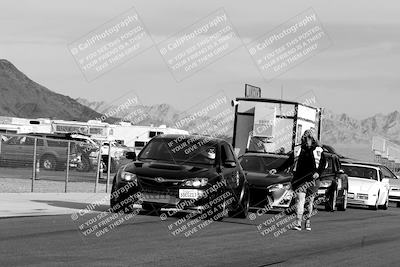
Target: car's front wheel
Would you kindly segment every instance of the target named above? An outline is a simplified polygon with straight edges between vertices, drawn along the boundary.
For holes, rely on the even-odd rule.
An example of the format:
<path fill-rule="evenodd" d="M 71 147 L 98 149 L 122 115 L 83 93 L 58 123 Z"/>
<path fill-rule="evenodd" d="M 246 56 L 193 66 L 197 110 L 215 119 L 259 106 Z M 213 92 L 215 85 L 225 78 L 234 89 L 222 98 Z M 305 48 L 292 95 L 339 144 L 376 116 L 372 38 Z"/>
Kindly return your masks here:
<path fill-rule="evenodd" d="M 56 168 L 57 162 L 55 157 L 51 155 L 46 155 L 41 158 L 41 163 L 40 165 L 46 170 L 55 170 Z"/>
<path fill-rule="evenodd" d="M 375 205 L 372 205 L 368 207 L 372 210 L 378 210 L 379 206 L 378 207 L 379 196 L 379 192 L 378 195 Z"/>
<path fill-rule="evenodd" d="M 159 216 L 161 213 L 161 206 L 153 204 L 147 203 L 142 203 L 142 208 L 146 213 L 148 215 L 154 215 Z"/>
<path fill-rule="evenodd" d="M 348 199 L 347 201 L 348 193 L 346 189 L 344 189 L 343 194 L 343 199 L 341 203 L 337 206 L 337 209 L 340 211 L 345 211 L 347 208 Z"/>
<path fill-rule="evenodd" d="M 328 211 L 334 212 L 336 210 L 337 194 L 338 194 L 337 190 L 334 190 L 328 201 L 325 204 L 325 210 Z"/>
<path fill-rule="evenodd" d="M 387 210 L 389 206 L 389 201 L 388 196 L 385 203 L 386 204 L 384 204 L 380 206 L 378 207 L 383 210 Z"/>
<path fill-rule="evenodd" d="M 110 207 L 112 212 L 119 212 L 123 207 L 120 205 L 118 197 L 116 194 L 117 188 L 116 189 L 115 177 L 113 180 L 111 192 L 110 201 Z"/>
<path fill-rule="evenodd" d="M 246 186 L 245 190 L 244 188 L 243 196 L 239 204 L 237 209 L 234 210 L 229 212 L 229 216 L 231 217 L 238 218 L 247 218 L 249 209 L 250 197 L 249 188 Z"/>

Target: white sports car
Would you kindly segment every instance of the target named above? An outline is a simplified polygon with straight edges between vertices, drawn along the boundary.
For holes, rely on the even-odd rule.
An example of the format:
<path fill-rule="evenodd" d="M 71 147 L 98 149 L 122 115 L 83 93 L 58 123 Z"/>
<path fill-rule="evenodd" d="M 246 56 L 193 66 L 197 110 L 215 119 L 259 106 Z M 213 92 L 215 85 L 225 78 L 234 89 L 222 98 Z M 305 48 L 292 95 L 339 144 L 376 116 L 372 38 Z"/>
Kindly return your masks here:
<path fill-rule="evenodd" d="M 348 175 L 348 184 L 349 188 L 348 195 L 348 205 L 357 205 L 366 206 L 377 211 L 378 208 L 387 209 L 389 204 L 389 179 L 385 177 L 378 166 L 363 164 L 343 163 L 342 166 L 343 171 Z"/>

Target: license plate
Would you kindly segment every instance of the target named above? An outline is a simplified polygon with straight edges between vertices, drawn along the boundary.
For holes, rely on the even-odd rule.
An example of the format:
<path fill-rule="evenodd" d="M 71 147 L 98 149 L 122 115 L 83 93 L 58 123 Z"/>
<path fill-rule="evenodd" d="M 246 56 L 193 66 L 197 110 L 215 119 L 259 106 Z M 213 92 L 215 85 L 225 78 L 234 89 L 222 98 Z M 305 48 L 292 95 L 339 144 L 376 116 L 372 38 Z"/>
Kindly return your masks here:
<path fill-rule="evenodd" d="M 354 193 L 348 193 L 348 198 L 354 199 Z"/>
<path fill-rule="evenodd" d="M 179 198 L 182 199 L 197 199 L 199 196 L 199 191 L 195 189 L 179 189 Z"/>
<path fill-rule="evenodd" d="M 325 190 L 321 189 L 318 190 L 318 195 L 325 195 Z"/>

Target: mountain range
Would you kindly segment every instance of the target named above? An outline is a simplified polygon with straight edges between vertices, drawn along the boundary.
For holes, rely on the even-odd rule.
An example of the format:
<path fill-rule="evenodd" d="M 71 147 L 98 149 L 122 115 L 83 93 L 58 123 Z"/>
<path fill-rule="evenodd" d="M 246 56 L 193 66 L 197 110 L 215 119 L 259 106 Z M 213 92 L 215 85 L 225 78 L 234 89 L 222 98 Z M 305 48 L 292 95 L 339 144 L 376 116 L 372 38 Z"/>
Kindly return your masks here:
<path fill-rule="evenodd" d="M 388 138 L 397 143 L 400 143 L 400 112 L 395 111 L 386 115 L 378 114 L 368 118 L 360 120 L 355 119 L 344 113 L 340 114 L 336 114 L 328 110 L 324 110 L 322 125 L 322 130 L 323 142 L 329 144 L 337 144 L 341 143 L 350 144 L 370 144 L 371 140 L 374 135 L 379 135 Z M 182 116 L 182 112 L 168 104 L 158 104 L 160 105 L 141 106 L 149 116 L 140 124 L 147 125 L 151 124 L 158 125 L 164 124 L 171 127 L 175 125 L 176 120 Z M 106 112 L 105 107 L 112 108 L 104 102 L 89 101 L 78 97 L 77 101 L 99 112 Z"/>
<path fill-rule="evenodd" d="M 46 118 L 68 120 L 80 120 L 86 121 L 101 116 L 101 114 L 90 108 L 81 104 L 71 97 L 56 93 L 30 79 L 29 77 L 19 70 L 10 62 L 4 59 L 0 59 L 0 116 L 9 116 L 27 118 Z"/>
<path fill-rule="evenodd" d="M 12 63 L 4 59 L 0 59 L 0 116 L 11 116 L 27 118 L 37 118 L 42 117 L 56 119 L 85 121 L 93 119 L 99 118 L 108 111 L 116 108 L 116 104 L 110 104 L 106 102 L 92 101 L 81 98 L 73 99 L 71 97 L 56 93 L 33 81 L 22 72 L 15 67 Z M 331 144 L 369 144 L 373 135 L 380 135 L 386 137 L 397 143 L 400 143 L 400 114 L 397 110 L 387 114 L 377 114 L 371 117 L 360 120 L 355 119 L 344 113 L 338 114 L 325 109 L 323 117 L 322 134 L 324 143 Z M 177 120 L 182 117 L 185 113 L 168 104 L 165 103 L 146 106 L 147 105 L 134 105 L 120 112 L 114 116 L 105 118 L 105 122 L 115 122 L 129 114 L 138 110 L 145 115 L 141 121 L 136 124 L 142 125 L 165 125 L 174 127 Z M 187 127 L 189 127 L 200 122 L 194 122 Z"/>

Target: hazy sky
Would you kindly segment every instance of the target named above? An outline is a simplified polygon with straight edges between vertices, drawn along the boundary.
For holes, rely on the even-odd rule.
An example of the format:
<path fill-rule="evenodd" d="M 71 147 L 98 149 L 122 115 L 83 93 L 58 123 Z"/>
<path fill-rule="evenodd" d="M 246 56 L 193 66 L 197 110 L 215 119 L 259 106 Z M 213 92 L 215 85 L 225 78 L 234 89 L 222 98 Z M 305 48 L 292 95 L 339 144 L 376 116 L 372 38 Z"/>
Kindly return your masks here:
<path fill-rule="evenodd" d="M 364 118 L 379 112 L 386 113 L 400 109 L 400 79 L 399 75 L 400 49 L 400 3 L 396 1 L 292 1 L 173 1 L 135 1 L 119 0 L 61 1 L 47 0 L 27 1 L 23 0 L 7 1 L 0 0 L 0 58 L 8 59 L 32 79 L 53 91 L 74 97 L 82 97 L 92 100 L 112 100 L 134 89 L 144 104 L 168 103 L 181 110 L 187 109 L 222 89 L 232 98 L 243 95 L 245 82 L 263 87 L 263 97 L 280 98 L 280 87 L 284 87 L 284 98 L 293 99 L 311 90 L 315 93 L 320 105 L 336 112 L 345 112 L 357 118 Z M 67 48 L 68 44 L 132 7 L 135 8 L 157 44 L 221 7 L 225 9 L 231 22 L 235 26 L 240 37 L 247 43 L 268 32 L 287 20 L 310 7 L 314 9 L 333 43 L 329 48 L 290 70 L 269 83 L 265 82 L 246 49 L 242 47 L 181 82 L 176 82 L 155 46 L 90 83 L 86 81 Z"/>

